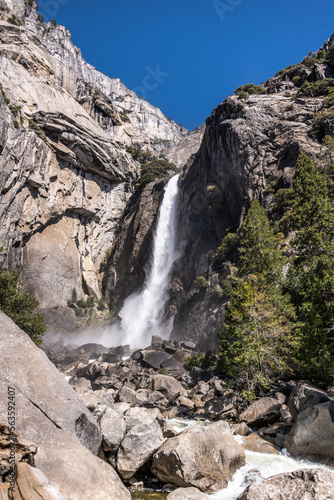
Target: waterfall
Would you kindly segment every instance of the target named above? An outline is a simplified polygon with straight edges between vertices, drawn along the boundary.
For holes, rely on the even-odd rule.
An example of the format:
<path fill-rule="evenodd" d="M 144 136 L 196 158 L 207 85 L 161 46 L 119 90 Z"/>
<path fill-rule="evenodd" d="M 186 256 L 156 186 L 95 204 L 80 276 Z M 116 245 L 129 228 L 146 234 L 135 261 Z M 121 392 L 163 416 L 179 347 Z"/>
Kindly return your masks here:
<path fill-rule="evenodd" d="M 174 262 L 179 256 L 176 243 L 176 229 L 178 194 L 178 174 L 170 179 L 165 188 L 164 196 L 159 211 L 157 225 L 154 237 L 153 250 L 149 269 L 147 273 L 143 290 L 132 294 L 125 301 L 119 314 L 121 321 L 117 332 L 122 335 L 120 340 L 122 344 L 129 344 L 133 347 L 142 347 L 150 344 L 152 335 L 157 334 L 164 338 L 168 338 L 171 332 L 173 324 L 172 318 L 163 324 L 162 320 L 164 311 L 165 292 L 170 280 L 170 272 Z"/>

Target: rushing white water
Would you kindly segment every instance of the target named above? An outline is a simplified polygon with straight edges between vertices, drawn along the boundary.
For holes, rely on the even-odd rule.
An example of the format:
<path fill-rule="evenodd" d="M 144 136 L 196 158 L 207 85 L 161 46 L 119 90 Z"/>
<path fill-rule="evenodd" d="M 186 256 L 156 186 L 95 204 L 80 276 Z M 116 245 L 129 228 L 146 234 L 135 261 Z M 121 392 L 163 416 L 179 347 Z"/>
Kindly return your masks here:
<path fill-rule="evenodd" d="M 147 273 L 144 287 L 141 292 L 133 294 L 126 299 L 119 315 L 121 319 L 120 325 L 113 327 L 112 335 L 115 335 L 117 328 L 122 337 L 118 340 L 123 344 L 129 344 L 133 347 L 142 347 L 150 344 L 152 334 L 157 334 L 164 338 L 168 338 L 172 328 L 173 319 L 163 324 L 162 320 L 164 311 L 164 301 L 166 288 L 169 283 L 172 265 L 179 256 L 176 244 L 176 222 L 178 198 L 178 174 L 170 179 L 165 188 L 164 196 L 159 210 L 157 226 L 154 238 L 152 258 L 150 268 Z"/>
<path fill-rule="evenodd" d="M 280 454 L 274 455 L 248 451 L 245 451 L 246 457 L 246 465 L 237 470 L 232 479 L 226 488 L 216 493 L 207 495 L 210 500 L 235 500 L 245 489 L 252 481 L 248 480 L 253 476 L 264 479 L 277 474 L 294 471 L 307 468 L 328 468 L 326 466 L 304 460 L 295 459 L 291 457 L 283 450 Z M 175 430 L 181 432 L 185 429 L 209 424 L 211 422 L 200 422 L 192 420 L 171 419 L 169 421 Z M 241 443 L 243 438 L 240 436 L 234 436 L 237 441 Z"/>

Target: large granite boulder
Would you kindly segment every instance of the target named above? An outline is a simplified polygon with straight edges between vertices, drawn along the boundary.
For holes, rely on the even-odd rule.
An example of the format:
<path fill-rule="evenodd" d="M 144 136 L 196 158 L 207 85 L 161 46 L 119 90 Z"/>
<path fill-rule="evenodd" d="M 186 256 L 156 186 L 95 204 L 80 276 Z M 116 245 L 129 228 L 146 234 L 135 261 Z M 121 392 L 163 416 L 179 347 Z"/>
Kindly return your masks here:
<path fill-rule="evenodd" d="M 118 412 L 113 409 L 108 407 L 104 407 L 102 411 L 98 417 L 98 421 L 102 432 L 103 438 L 102 446 L 105 451 L 110 451 L 114 452 L 118 450 L 121 442 L 124 437 L 126 429 L 126 425 L 125 420 Z"/>
<path fill-rule="evenodd" d="M 262 481 L 256 481 L 251 485 L 239 496 L 237 500 L 305 500 L 311 499 L 322 500 L 332 500 L 334 497 L 334 471 L 319 469 L 304 469 L 293 472 L 278 474 Z"/>
<path fill-rule="evenodd" d="M 283 444 L 293 456 L 304 458 L 314 461 L 334 466 L 334 409 L 331 401 L 313 406 L 307 408 L 298 415 L 297 420 Z"/>
<path fill-rule="evenodd" d="M 333 400 L 327 392 L 307 382 L 300 381 L 293 390 L 290 396 L 288 403 L 288 409 L 294 418 L 301 412 L 310 407 L 316 405 Z"/>
<path fill-rule="evenodd" d="M 157 449 L 161 446 L 164 441 L 164 438 L 159 424 L 155 418 L 151 417 L 143 417 L 141 422 L 135 425 L 127 432 L 121 444 L 117 454 L 117 470 L 124 479 L 130 479 L 139 468 L 149 460 Z"/>
<path fill-rule="evenodd" d="M 237 469 L 245 464 L 245 452 L 233 437 L 226 422 L 220 421 L 204 427 L 199 427 L 185 430 L 175 437 L 167 440 L 153 456 L 152 469 L 153 474 L 163 482 L 175 484 L 182 487 L 195 487 L 203 491 L 213 492 L 225 488 L 227 484 Z"/>
<path fill-rule="evenodd" d="M 16 430 L 38 446 L 38 451 L 35 457 L 35 464 L 49 480 L 58 484 L 60 492 L 69 500 L 85 500 L 90 497 L 96 500 L 116 499 L 129 500 L 130 495 L 119 479 L 113 468 L 95 456 L 92 451 L 97 452 L 101 442 L 101 433 L 92 415 L 80 400 L 75 392 L 41 350 L 37 348 L 30 338 L 7 317 L 0 312 L 0 341 L 2 361 L 0 365 L 0 421 L 7 421 L 8 386 L 15 389 L 15 401 L 17 410 L 16 421 Z"/>
<path fill-rule="evenodd" d="M 263 397 L 251 404 L 245 411 L 240 414 L 240 419 L 245 422 L 251 427 L 258 427 L 273 423 L 280 419 L 280 410 L 282 405 L 277 399 L 269 397 Z"/>
<path fill-rule="evenodd" d="M 180 395 L 183 396 L 187 396 L 187 392 L 181 384 L 181 383 L 176 380 L 173 377 L 159 374 L 153 377 L 153 389 L 160 392 L 169 400 L 170 400 Z"/>

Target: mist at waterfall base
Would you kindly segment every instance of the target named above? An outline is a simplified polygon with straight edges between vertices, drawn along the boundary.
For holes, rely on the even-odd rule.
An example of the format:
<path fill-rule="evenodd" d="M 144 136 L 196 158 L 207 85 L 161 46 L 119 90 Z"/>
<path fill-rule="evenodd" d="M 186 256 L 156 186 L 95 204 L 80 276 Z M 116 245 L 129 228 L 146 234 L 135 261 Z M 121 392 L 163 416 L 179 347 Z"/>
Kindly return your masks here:
<path fill-rule="evenodd" d="M 158 335 L 168 340 L 173 327 L 173 317 L 163 322 L 166 290 L 170 281 L 170 275 L 174 262 L 179 258 L 180 253 L 177 247 L 177 232 L 178 182 L 179 174 L 169 180 L 165 188 L 164 196 L 159 210 L 157 224 L 153 244 L 153 250 L 143 289 L 130 295 L 125 301 L 119 315 L 120 320 L 113 325 L 105 342 L 114 346 L 130 344 L 133 349 L 150 345 L 152 335 Z"/>

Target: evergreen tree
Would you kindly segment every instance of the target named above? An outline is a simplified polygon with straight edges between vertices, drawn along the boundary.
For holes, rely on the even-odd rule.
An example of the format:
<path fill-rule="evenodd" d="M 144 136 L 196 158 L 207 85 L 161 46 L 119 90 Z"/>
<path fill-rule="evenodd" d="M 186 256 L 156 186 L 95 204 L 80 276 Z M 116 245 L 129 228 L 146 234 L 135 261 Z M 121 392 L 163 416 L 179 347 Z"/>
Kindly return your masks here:
<path fill-rule="evenodd" d="M 20 270 L 11 271 L 5 270 L 2 264 L 0 264 L 0 310 L 8 316 L 23 330 L 29 335 L 36 345 L 40 346 L 42 341 L 42 337 L 47 328 L 42 314 L 35 311 L 38 305 L 38 301 L 28 292 L 23 292 L 23 285 Z"/>
<path fill-rule="evenodd" d="M 291 228 L 297 231 L 292 243 L 296 253 L 288 274 L 288 285 L 299 319 L 303 322 L 302 333 L 302 341 L 300 353 L 306 372 L 310 377 L 328 381 L 333 380 L 334 366 L 334 215 L 326 184 L 326 179 L 318 172 L 310 158 L 306 154 L 301 154 L 298 159 L 293 187 L 294 197 Z"/>
<path fill-rule="evenodd" d="M 291 372 L 297 346 L 297 341 L 294 335 L 294 323 L 295 317 L 294 310 L 289 301 L 289 297 L 281 294 L 279 289 L 266 287 L 255 275 L 251 275 L 244 279 L 237 279 L 234 285 L 230 303 L 226 309 L 224 329 L 222 336 L 219 355 L 223 370 L 228 374 L 235 377 L 242 376 L 246 381 L 248 395 L 252 395 L 255 390 L 259 390 L 266 387 L 270 378 L 279 375 Z"/>
<path fill-rule="evenodd" d="M 240 260 L 239 275 L 244 276 L 248 274 L 255 274 L 266 282 L 272 283 L 278 280 L 281 276 L 284 261 L 282 253 L 278 246 L 278 240 L 271 227 L 265 210 L 260 204 L 258 200 L 253 201 L 240 231 L 241 237 L 239 250 L 240 254 Z"/>

